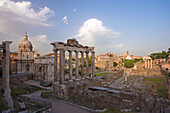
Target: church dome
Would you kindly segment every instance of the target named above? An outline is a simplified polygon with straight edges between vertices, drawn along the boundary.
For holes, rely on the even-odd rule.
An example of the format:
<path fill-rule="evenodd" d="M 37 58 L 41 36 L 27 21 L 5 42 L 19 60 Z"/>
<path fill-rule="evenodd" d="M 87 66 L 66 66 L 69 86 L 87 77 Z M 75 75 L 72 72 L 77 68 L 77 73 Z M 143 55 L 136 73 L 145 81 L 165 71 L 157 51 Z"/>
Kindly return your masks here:
<path fill-rule="evenodd" d="M 19 51 L 32 51 L 33 48 L 32 43 L 28 40 L 28 36 L 25 32 L 24 41 L 23 39 L 19 45 Z"/>

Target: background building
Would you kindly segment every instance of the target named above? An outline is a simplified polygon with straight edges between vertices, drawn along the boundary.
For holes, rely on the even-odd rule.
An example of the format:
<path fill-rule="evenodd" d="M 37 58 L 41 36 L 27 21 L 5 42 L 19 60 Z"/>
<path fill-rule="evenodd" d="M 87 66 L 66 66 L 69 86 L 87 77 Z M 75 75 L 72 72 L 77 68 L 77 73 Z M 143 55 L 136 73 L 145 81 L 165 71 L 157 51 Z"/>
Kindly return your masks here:
<path fill-rule="evenodd" d="M 11 53 L 11 71 L 13 74 L 18 73 L 33 73 L 34 71 L 33 66 L 34 68 L 34 58 L 37 57 L 38 53 L 37 55 L 37 51 L 33 51 L 33 48 L 32 43 L 28 40 L 28 36 L 29 35 L 25 34 L 24 38 L 19 45 L 19 48 L 17 52 L 15 52 Z"/>

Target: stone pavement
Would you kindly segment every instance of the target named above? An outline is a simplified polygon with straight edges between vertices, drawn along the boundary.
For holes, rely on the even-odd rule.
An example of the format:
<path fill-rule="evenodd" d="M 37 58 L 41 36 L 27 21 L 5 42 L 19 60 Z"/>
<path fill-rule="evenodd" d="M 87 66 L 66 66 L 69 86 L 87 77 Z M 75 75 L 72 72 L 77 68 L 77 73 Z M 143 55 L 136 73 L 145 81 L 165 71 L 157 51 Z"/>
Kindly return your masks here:
<path fill-rule="evenodd" d="M 86 110 L 72 104 L 57 100 L 51 100 L 52 104 L 52 106 L 51 113 L 90 113 L 90 111 Z"/>
<path fill-rule="evenodd" d="M 48 99 L 43 99 L 41 96 L 41 92 L 43 91 L 39 91 L 35 92 L 31 94 L 23 95 L 30 98 L 37 98 L 42 100 L 46 100 L 50 102 L 52 103 L 51 113 L 89 113 L 91 112 L 78 106 L 64 101 L 52 99 L 47 100 Z"/>
<path fill-rule="evenodd" d="M 119 88 L 119 86 L 123 81 L 124 83 L 124 79 L 125 79 L 123 75 L 122 77 L 110 84 L 109 87 L 114 88 Z"/>
<path fill-rule="evenodd" d="M 52 90 L 52 87 L 45 87 L 41 86 L 39 81 L 31 80 L 27 80 L 29 81 L 23 82 L 26 84 L 35 86 L 46 89 L 51 90 Z"/>

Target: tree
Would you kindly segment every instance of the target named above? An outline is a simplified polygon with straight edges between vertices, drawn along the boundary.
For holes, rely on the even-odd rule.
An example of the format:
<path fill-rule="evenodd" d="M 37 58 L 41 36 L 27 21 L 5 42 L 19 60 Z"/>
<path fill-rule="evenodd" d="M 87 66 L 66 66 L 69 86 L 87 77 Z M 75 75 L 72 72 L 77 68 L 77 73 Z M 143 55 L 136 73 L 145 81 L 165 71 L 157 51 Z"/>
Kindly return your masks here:
<path fill-rule="evenodd" d="M 117 62 L 113 62 L 113 66 L 115 67 L 119 64 Z"/>
<path fill-rule="evenodd" d="M 134 66 L 134 64 L 133 60 L 127 60 L 127 58 L 124 62 L 124 66 L 127 68 L 130 68 Z"/>

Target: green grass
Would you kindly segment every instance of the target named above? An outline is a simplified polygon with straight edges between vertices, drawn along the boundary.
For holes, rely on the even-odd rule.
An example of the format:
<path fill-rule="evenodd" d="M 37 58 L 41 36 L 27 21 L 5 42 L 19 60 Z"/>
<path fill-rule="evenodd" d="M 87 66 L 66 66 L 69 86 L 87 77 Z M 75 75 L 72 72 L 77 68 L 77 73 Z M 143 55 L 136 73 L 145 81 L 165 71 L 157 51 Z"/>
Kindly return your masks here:
<path fill-rule="evenodd" d="M 166 80 L 162 78 L 156 78 L 144 77 L 144 81 L 148 82 L 161 83 L 166 83 Z"/>
<path fill-rule="evenodd" d="M 42 90 L 44 88 L 41 88 L 34 86 L 29 87 L 29 88 L 21 85 L 16 87 L 11 87 L 11 94 L 13 98 L 17 97 L 17 96 L 25 94 L 29 94 L 39 90 Z"/>
<path fill-rule="evenodd" d="M 41 94 L 45 95 L 53 93 L 53 91 L 47 91 L 49 92 L 44 92 Z"/>
<path fill-rule="evenodd" d="M 158 86 L 157 91 L 158 95 L 161 97 L 167 98 L 167 93 L 168 91 L 166 87 L 162 86 Z"/>
<path fill-rule="evenodd" d="M 108 109 L 110 110 L 108 110 L 101 113 L 133 113 L 131 112 L 123 112 L 116 110 Z"/>
<path fill-rule="evenodd" d="M 114 75 L 116 73 L 99 73 L 95 75 L 98 76 L 109 75 L 113 74 Z"/>
<path fill-rule="evenodd" d="M 130 81 L 127 81 L 122 84 L 126 85 L 130 85 Z"/>
<path fill-rule="evenodd" d="M 0 112 L 5 111 L 3 110 L 8 110 L 9 109 L 7 105 L 4 104 L 6 103 L 4 103 L 2 95 L 0 95 Z"/>
<path fill-rule="evenodd" d="M 41 97 L 48 98 L 49 94 L 52 94 L 54 92 L 52 91 L 46 91 L 48 92 L 44 92 L 40 95 L 43 96 Z"/>

